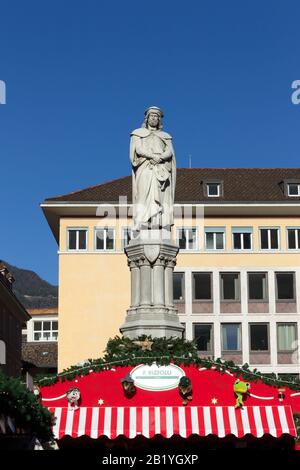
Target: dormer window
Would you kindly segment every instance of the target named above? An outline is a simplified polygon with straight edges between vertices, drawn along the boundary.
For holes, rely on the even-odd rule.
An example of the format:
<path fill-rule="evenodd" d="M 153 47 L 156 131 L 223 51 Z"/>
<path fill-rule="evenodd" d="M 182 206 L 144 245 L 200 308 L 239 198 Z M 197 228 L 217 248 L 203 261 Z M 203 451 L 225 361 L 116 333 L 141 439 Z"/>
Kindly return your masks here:
<path fill-rule="evenodd" d="M 220 183 L 207 183 L 207 193 L 208 197 L 219 197 L 220 195 Z"/>
<path fill-rule="evenodd" d="M 287 186 L 288 192 L 288 196 L 292 197 L 299 196 L 300 196 L 300 183 L 288 183 Z"/>
<path fill-rule="evenodd" d="M 285 180 L 280 184 L 283 184 L 283 188 L 284 194 L 286 197 L 300 197 L 300 179 L 288 179 L 290 180 Z"/>
<path fill-rule="evenodd" d="M 223 195 L 222 181 L 210 180 L 205 180 L 207 181 L 203 181 L 204 191 L 204 195 L 209 198 L 218 198 Z"/>

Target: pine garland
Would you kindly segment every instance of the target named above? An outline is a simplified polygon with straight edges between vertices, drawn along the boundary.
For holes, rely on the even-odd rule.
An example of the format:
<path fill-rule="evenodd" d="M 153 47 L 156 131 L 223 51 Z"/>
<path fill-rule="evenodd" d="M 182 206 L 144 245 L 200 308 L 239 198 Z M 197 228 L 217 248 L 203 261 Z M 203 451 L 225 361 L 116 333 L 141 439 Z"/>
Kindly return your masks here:
<path fill-rule="evenodd" d="M 109 340 L 103 357 L 95 360 L 90 359 L 81 366 L 73 366 L 56 375 L 44 376 L 37 379 L 37 383 L 42 386 L 50 385 L 60 381 L 72 381 L 79 375 L 83 376 L 87 375 L 91 372 L 98 372 L 118 366 L 122 367 L 143 364 L 151 365 L 155 361 L 159 366 L 167 365 L 171 362 L 177 365 L 204 367 L 208 369 L 213 369 L 223 374 L 227 371 L 246 381 L 256 382 L 260 381 L 265 384 L 275 387 L 286 386 L 293 390 L 300 391 L 300 381 L 291 377 L 287 377 L 283 379 L 278 378 L 274 372 L 268 376 L 262 374 L 256 369 L 251 370 L 247 363 L 241 366 L 237 366 L 233 361 L 223 361 L 221 358 L 215 359 L 209 357 L 205 358 L 199 358 L 197 347 L 195 341 L 188 341 L 178 338 L 153 338 L 145 335 L 132 340 L 128 338 L 116 336 L 115 338 Z M 138 343 L 148 341 L 152 343 L 151 350 L 147 349 L 143 350 Z"/>
<path fill-rule="evenodd" d="M 38 398 L 30 391 L 26 387 L 21 381 L 20 379 L 6 376 L 3 372 L 0 371 L 0 416 L 6 417 L 10 417 L 14 422 L 18 432 L 22 433 L 26 432 L 35 435 L 41 442 L 53 440 L 52 424 L 53 426 L 53 416 L 48 410 L 48 409 L 40 404 Z"/>
<path fill-rule="evenodd" d="M 293 417 L 295 425 L 297 435 L 296 437 L 296 441 L 299 446 L 300 444 L 300 414 L 298 413 L 293 413 Z"/>

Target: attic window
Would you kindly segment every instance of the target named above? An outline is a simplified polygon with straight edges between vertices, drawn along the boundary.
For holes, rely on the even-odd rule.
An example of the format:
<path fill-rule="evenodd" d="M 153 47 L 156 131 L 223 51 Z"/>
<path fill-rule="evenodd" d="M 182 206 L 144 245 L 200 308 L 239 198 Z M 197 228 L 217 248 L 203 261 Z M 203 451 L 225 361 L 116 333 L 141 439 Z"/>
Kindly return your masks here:
<path fill-rule="evenodd" d="M 288 192 L 288 196 L 293 197 L 295 197 L 300 196 L 300 183 L 288 183 L 287 186 Z"/>
<path fill-rule="evenodd" d="M 220 195 L 220 183 L 207 183 L 207 193 L 208 197 L 219 197 Z"/>
<path fill-rule="evenodd" d="M 283 180 L 281 183 L 281 187 L 286 198 L 287 197 L 300 197 L 300 179 L 296 178 L 292 179 Z"/>
<path fill-rule="evenodd" d="M 213 198 L 217 198 L 221 196 L 222 196 L 223 191 L 222 190 L 222 181 L 210 180 L 208 181 L 204 181 L 204 192 L 206 197 Z"/>

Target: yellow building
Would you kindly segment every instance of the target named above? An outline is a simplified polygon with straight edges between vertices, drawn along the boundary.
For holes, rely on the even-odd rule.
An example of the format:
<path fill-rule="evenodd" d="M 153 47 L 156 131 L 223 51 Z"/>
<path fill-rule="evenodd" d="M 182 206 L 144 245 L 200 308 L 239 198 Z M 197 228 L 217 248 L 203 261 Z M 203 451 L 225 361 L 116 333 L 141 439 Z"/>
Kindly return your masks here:
<path fill-rule="evenodd" d="M 298 340 L 300 328 L 300 169 L 178 169 L 175 202 L 175 222 L 172 235 L 180 247 L 174 277 L 174 297 L 185 332 L 186 339 L 196 339 L 200 354 L 234 360 L 238 364 L 247 363 L 265 373 L 299 374 Z M 129 176 L 61 196 L 47 198 L 41 205 L 59 247 L 59 310 L 58 361 L 59 370 L 102 354 L 108 339 L 118 334 L 130 304 L 130 275 L 123 249 L 131 235 L 131 178 Z"/>

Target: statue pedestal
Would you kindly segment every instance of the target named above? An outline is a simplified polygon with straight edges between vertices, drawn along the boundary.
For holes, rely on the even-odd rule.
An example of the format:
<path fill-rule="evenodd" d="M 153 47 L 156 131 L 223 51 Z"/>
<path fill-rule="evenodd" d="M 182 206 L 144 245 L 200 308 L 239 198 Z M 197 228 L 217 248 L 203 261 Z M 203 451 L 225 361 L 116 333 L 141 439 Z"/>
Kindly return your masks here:
<path fill-rule="evenodd" d="M 173 273 L 176 262 L 176 258 L 179 248 L 168 239 L 164 237 L 163 231 L 144 231 L 139 238 L 131 241 L 125 249 L 131 273 L 131 304 L 127 312 L 125 323 L 120 327 L 120 331 L 123 335 L 132 339 L 145 334 L 154 337 L 182 337 L 184 327 L 180 324 L 177 310 L 174 305 L 173 294 Z"/>

